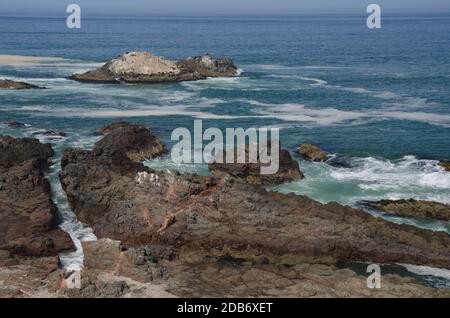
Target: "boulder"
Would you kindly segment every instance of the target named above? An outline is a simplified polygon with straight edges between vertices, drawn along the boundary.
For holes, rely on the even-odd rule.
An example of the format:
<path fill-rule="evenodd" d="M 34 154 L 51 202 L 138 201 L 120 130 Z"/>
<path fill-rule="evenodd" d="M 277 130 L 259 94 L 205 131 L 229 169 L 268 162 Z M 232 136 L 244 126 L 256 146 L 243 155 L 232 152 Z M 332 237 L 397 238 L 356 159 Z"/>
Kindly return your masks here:
<path fill-rule="evenodd" d="M 327 153 L 316 146 L 311 144 L 301 144 L 299 148 L 299 152 L 302 157 L 308 160 L 320 162 L 326 161 L 328 157 Z"/>
<path fill-rule="evenodd" d="M 5 79 L 0 79 L 0 89 L 37 89 L 41 88 L 41 87 L 31 84 L 24 82 L 16 81 Z"/>
<path fill-rule="evenodd" d="M 64 251 L 73 249 L 73 244 L 68 234 L 58 227 L 57 209 L 52 201 L 49 183 L 45 176 L 45 172 L 48 167 L 49 159 L 53 154 L 52 146 L 41 144 L 38 140 L 29 138 L 17 139 L 6 136 L 0 136 L 0 150 L 2 154 L 0 158 L 0 249 L 7 250 L 13 254 L 29 256 L 52 256 Z"/>
<path fill-rule="evenodd" d="M 208 55 L 200 57 L 190 58 L 180 61 L 172 61 L 162 57 L 156 56 L 148 52 L 129 52 L 114 59 L 98 69 L 81 74 L 74 74 L 68 78 L 70 79 L 82 82 L 99 83 L 152 83 L 171 82 L 188 81 L 204 79 L 208 77 L 228 77 L 240 75 L 238 69 L 230 59 L 216 59 Z"/>
<path fill-rule="evenodd" d="M 279 168 L 277 172 L 273 174 L 262 174 L 260 169 L 264 166 L 270 166 L 267 164 L 263 164 L 260 159 L 257 145 L 247 145 L 244 147 L 238 147 L 231 150 L 231 154 L 234 158 L 234 163 L 224 163 L 214 162 L 208 165 L 209 169 L 214 176 L 221 178 L 228 176 L 242 179 L 250 184 L 273 185 L 304 179 L 304 174 L 300 171 L 298 162 L 293 159 L 288 151 L 280 149 L 278 159 L 279 157 Z M 245 163 L 237 163 L 238 155 L 239 151 L 245 152 Z M 255 163 L 250 163 L 249 157 L 251 151 L 253 151 L 257 159 Z M 219 155 L 221 159 L 220 162 L 225 162 L 226 153 L 222 152 Z"/>
<path fill-rule="evenodd" d="M 420 200 L 408 199 L 410 200 L 383 200 L 375 202 L 363 202 L 368 206 L 377 210 L 385 212 L 389 214 L 403 217 L 422 218 L 427 218 L 450 222 L 450 205 L 436 202 Z"/>
<path fill-rule="evenodd" d="M 34 159 L 42 163 L 43 168 L 48 168 L 49 158 L 55 154 L 50 144 L 41 144 L 38 139 L 32 138 L 17 139 L 9 136 L 0 135 L 0 153 L 2 154 L 0 157 L 0 167 L 7 168 L 20 164 L 27 160 Z"/>
<path fill-rule="evenodd" d="M 95 150 L 108 149 L 121 151 L 131 160 L 137 162 L 155 158 L 159 156 L 165 152 L 165 147 L 161 140 L 156 136 L 146 127 L 142 125 L 136 125 L 123 122 L 119 122 L 107 126 L 99 131 L 106 136 L 104 138 L 95 144 Z"/>

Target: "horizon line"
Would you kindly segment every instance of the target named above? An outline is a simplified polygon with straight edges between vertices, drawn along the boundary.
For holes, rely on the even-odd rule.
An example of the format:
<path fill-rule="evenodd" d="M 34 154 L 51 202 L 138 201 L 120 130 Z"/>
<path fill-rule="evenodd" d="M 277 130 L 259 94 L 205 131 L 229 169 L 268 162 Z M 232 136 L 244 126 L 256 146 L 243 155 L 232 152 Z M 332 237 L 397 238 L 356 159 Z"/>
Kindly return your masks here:
<path fill-rule="evenodd" d="M 150 14 L 127 14 L 107 13 L 103 14 L 99 13 L 89 14 L 84 14 L 84 18 L 139 18 L 164 17 L 234 17 L 281 17 L 292 16 L 290 17 L 301 16 L 366 16 L 367 12 L 357 12 L 353 11 L 343 12 L 331 12 L 325 11 L 323 12 L 278 12 L 274 13 L 256 12 L 247 13 L 235 12 L 207 12 L 199 13 L 181 12 L 177 13 L 173 12 L 159 12 L 161 13 L 154 12 Z M 58 14 L 54 13 L 34 13 L 29 14 L 25 13 L 5 12 L 1 12 L 0 17 L 11 18 L 67 18 L 67 13 Z M 414 16 L 435 15 L 439 15 L 443 16 L 450 15 L 450 9 L 447 11 L 425 11 L 398 12 L 394 11 L 390 12 L 384 12 L 384 16 L 392 16 L 407 15 Z"/>

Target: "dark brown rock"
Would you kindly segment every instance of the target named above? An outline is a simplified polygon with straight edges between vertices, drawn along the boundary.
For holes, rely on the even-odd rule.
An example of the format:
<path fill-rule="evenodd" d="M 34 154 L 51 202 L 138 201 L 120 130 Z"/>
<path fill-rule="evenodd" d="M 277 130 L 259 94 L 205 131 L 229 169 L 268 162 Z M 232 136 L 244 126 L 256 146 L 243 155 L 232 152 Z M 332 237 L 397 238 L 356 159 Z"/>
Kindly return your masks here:
<path fill-rule="evenodd" d="M 133 125 L 128 122 L 124 121 L 118 121 L 107 125 L 97 130 L 97 135 L 105 136 L 112 133 L 112 131 L 118 128 L 127 128 Z"/>
<path fill-rule="evenodd" d="M 4 79 L 0 79 L 0 90 L 1 88 L 6 89 L 39 89 L 40 87 L 25 82 L 15 81 Z"/>
<path fill-rule="evenodd" d="M 300 171 L 298 162 L 293 159 L 288 151 L 280 149 L 278 159 L 279 157 L 279 168 L 277 172 L 273 174 L 262 174 L 260 169 L 264 166 L 270 166 L 267 164 L 262 164 L 258 152 L 258 146 L 254 145 L 248 145 L 244 147 L 238 147 L 231 151 L 235 163 L 222 163 L 214 162 L 208 165 L 209 169 L 214 176 L 221 178 L 228 176 L 242 179 L 251 184 L 275 185 L 287 182 L 304 179 L 304 174 Z M 239 159 L 237 159 L 239 151 L 245 151 L 245 163 L 237 163 Z M 249 156 L 249 151 L 255 151 L 257 162 L 255 163 L 250 163 Z M 222 152 L 219 156 L 221 157 L 221 162 L 225 162 L 226 155 Z"/>
<path fill-rule="evenodd" d="M 62 281 L 62 272 L 59 266 L 59 258 L 55 256 L 51 257 L 41 257 L 37 258 L 31 257 L 20 257 L 10 256 L 6 258 L 0 257 L 0 298 L 41 297 L 57 297 L 56 293 L 60 288 Z"/>
<path fill-rule="evenodd" d="M 208 77 L 234 77 L 238 75 L 239 71 L 238 69 L 231 59 L 216 59 L 212 56 L 208 54 L 207 55 L 192 57 L 188 57 L 180 62 L 185 65 L 194 72 L 202 75 Z"/>
<path fill-rule="evenodd" d="M 269 192 L 258 186 L 253 186 L 234 178 L 219 179 L 189 175 L 181 175 L 174 172 L 155 172 L 140 164 L 131 162 L 123 153 L 112 153 L 95 151 L 91 152 L 71 150 L 65 153 L 60 178 L 71 205 L 80 220 L 92 226 L 97 237 L 121 240 L 128 246 L 137 246 L 155 243 L 173 247 L 214 250 L 220 255 L 226 254 L 238 258 L 253 260 L 256 255 L 264 255 L 280 264 L 298 264 L 304 262 L 334 263 L 338 261 L 363 261 L 381 263 L 405 263 L 450 268 L 450 235 L 416 228 L 411 226 L 394 224 L 373 217 L 362 211 L 334 203 L 321 204 L 306 197 Z"/>
<path fill-rule="evenodd" d="M 129 159 L 133 161 L 143 161 L 147 159 L 151 159 L 159 156 L 165 152 L 165 147 L 161 140 L 156 136 L 146 127 L 142 125 L 136 125 L 123 122 L 119 122 L 107 126 L 99 131 L 106 136 L 103 139 L 96 143 L 95 148 L 96 150 L 103 149 L 110 149 L 124 152 Z"/>
<path fill-rule="evenodd" d="M 86 254 L 83 276 L 84 287 L 79 294 L 83 297 L 100 297 L 106 295 L 97 286 L 116 286 L 116 292 L 106 292 L 107 297 L 238 297 L 251 297 L 449 297 L 450 291 L 438 290 L 419 285 L 415 279 L 383 274 L 381 289 L 367 289 L 367 276 L 361 276 L 349 269 L 339 269 L 334 266 L 304 263 L 288 266 L 271 262 L 266 256 L 258 256 L 254 262 L 250 262 L 245 259 L 232 257 L 228 255 L 216 256 L 204 250 L 187 250 L 183 248 L 176 251 L 176 257 L 164 256 L 166 249 L 154 245 L 136 248 L 131 248 L 121 251 L 119 242 L 103 239 L 98 241 L 82 243 Z M 121 294 L 120 282 L 127 282 L 126 295 Z M 174 254 L 172 249 L 168 255 Z"/>
<path fill-rule="evenodd" d="M 6 136 L 0 136 L 0 149 L 1 153 L 0 162 L 0 249 L 7 250 L 14 254 L 32 256 L 47 256 L 56 255 L 60 252 L 72 249 L 73 244 L 68 234 L 57 227 L 57 209 L 51 199 L 50 186 L 45 176 L 49 158 L 53 153 L 51 146 L 42 144 L 35 139 L 16 139 Z"/>
<path fill-rule="evenodd" d="M 404 217 L 423 218 L 428 218 L 445 221 L 450 221 L 450 205 L 436 202 L 420 200 L 408 199 L 410 200 L 383 200 L 375 202 L 365 202 L 366 205 L 373 208 L 390 214 Z"/>
<path fill-rule="evenodd" d="M 321 162 L 326 161 L 328 157 L 327 153 L 316 146 L 311 144 L 301 144 L 299 148 L 299 152 L 302 157 L 308 160 Z"/>
<path fill-rule="evenodd" d="M 446 171 L 450 171 L 450 162 L 446 161 L 440 161 L 439 164 L 439 166 L 443 167 Z"/>
<path fill-rule="evenodd" d="M 43 163 L 43 168 L 47 167 L 48 160 L 54 153 L 50 144 L 41 144 L 38 139 L 32 138 L 15 139 L 14 137 L 0 135 L 0 167 L 7 168 L 20 164 L 25 161 L 31 159 L 36 159 Z"/>

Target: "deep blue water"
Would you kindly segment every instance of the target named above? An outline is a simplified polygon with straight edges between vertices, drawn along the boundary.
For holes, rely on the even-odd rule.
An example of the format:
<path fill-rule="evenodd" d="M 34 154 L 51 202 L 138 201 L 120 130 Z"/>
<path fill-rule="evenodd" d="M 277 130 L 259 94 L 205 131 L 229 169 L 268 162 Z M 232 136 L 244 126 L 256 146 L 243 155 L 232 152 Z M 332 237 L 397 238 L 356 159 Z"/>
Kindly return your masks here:
<path fill-rule="evenodd" d="M 379 156 L 393 159 L 408 155 L 431 159 L 450 159 L 450 119 L 449 114 L 450 92 L 450 16 L 384 16 L 382 30 L 367 30 L 364 16 L 332 16 L 267 17 L 161 17 L 130 19 L 82 19 L 82 30 L 68 30 L 64 18 L 0 18 L 0 54 L 51 56 L 88 61 L 105 61 L 124 52 L 135 50 L 147 50 L 173 59 L 207 52 L 220 56 L 230 56 L 245 72 L 242 78 L 233 82 L 199 83 L 189 87 L 178 84 L 133 89 L 140 92 L 134 96 L 114 96 L 128 89 L 96 87 L 112 99 L 108 104 L 103 98 L 100 107 L 121 108 L 130 98 L 136 105 L 167 104 L 163 101 L 149 98 L 152 90 L 178 93 L 191 92 L 195 87 L 198 98 L 225 100 L 225 103 L 213 103 L 205 112 L 214 114 L 243 116 L 256 114 L 259 118 L 233 120 L 232 125 L 246 126 L 281 125 L 285 136 L 284 143 L 289 149 L 304 141 L 314 142 L 333 152 L 362 156 Z M 2 94 L 1 107 L 42 104 L 52 107 L 77 107 L 95 108 L 99 102 L 83 89 L 83 93 L 74 98 L 73 91 L 64 90 L 71 83 L 64 83 L 62 90 L 65 96 L 51 92 L 34 93 L 24 99 L 15 93 Z M 71 69 L 36 69 L 0 67 L 0 75 L 30 78 L 62 77 L 70 74 Z M 190 121 L 176 116 L 162 126 L 170 130 L 168 123 Z M 195 100 L 181 100 L 177 104 L 190 104 L 190 109 L 195 109 Z M 304 78 L 320 79 L 328 83 L 322 86 Z M 52 115 L 44 118 L 29 118 L 34 122 L 52 120 Z M 268 104 L 265 108 L 251 106 L 253 101 Z M 161 123 L 161 119 L 144 118 L 149 123 Z M 96 120 L 88 120 L 87 126 L 99 125 Z M 11 112 L 2 112 L 0 117 L 11 117 Z M 23 112 L 17 112 L 13 117 L 29 116 Z M 55 124 L 65 129 L 64 119 Z M 276 105 L 293 104 L 289 109 Z M 86 119 L 78 124 L 85 128 Z M 340 111 L 334 115 L 329 109 Z M 305 114 L 314 118 L 300 118 Z M 65 124 L 73 127 L 74 121 Z M 218 125 L 212 119 L 210 125 Z"/>
<path fill-rule="evenodd" d="M 294 153 L 306 175 L 306 180 L 277 187 L 279 191 L 306 194 L 322 202 L 335 201 L 356 206 L 360 201 L 387 198 L 417 198 L 450 202 L 450 175 L 437 166 L 437 160 L 450 158 L 450 15 L 383 16 L 382 30 L 369 30 L 366 26 L 366 16 L 318 15 L 312 16 L 256 16 L 113 18 L 84 18 L 81 30 L 68 30 L 65 25 L 65 18 L 30 18 L 0 17 L 0 55 L 55 57 L 62 59 L 40 60 L 36 63 L 7 63 L 0 66 L 0 77 L 18 79 L 48 87 L 48 90 L 0 91 L 0 122 L 14 120 L 30 124 L 28 128 L 16 129 L 0 124 L 0 133 L 18 136 L 29 136 L 43 129 L 65 130 L 69 137 L 41 140 L 53 142 L 59 156 L 66 147 L 90 147 L 99 138 L 94 136 L 95 130 L 113 120 L 123 119 L 148 125 L 171 146 L 170 133 L 177 127 L 192 127 L 193 119 L 203 119 L 204 127 L 280 127 L 282 146 Z M 239 78 L 156 85 L 96 85 L 75 83 L 64 78 L 70 74 L 90 70 L 123 52 L 144 50 L 175 59 L 206 53 L 232 58 L 244 72 Z M 347 162 L 348 167 L 333 167 L 326 164 L 303 162 L 296 153 L 296 146 L 306 142 L 314 143 Z M 74 220 L 57 180 L 58 166 L 54 166 L 50 176 L 55 192 L 55 200 L 66 219 L 63 226 L 79 238 L 92 238 L 91 234 Z M 167 158 L 148 163 L 155 168 L 172 168 L 206 174 L 205 166 L 176 166 Z M 449 232 L 449 225 L 431 221 L 390 218 L 393 222 L 404 222 Z"/>

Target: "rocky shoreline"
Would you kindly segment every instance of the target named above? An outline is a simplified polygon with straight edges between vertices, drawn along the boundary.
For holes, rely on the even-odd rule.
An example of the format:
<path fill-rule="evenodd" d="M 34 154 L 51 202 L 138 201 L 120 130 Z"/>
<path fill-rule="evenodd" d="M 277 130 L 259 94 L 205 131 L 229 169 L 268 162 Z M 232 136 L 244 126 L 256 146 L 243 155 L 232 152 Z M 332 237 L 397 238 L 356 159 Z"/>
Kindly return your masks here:
<path fill-rule="evenodd" d="M 81 289 L 69 289 L 58 263 L 58 253 L 72 249 L 73 245 L 66 233 L 57 228 L 56 209 L 50 197 L 50 187 L 45 176 L 53 151 L 50 145 L 44 145 L 35 139 L 16 139 L 0 135 L 0 221 L 0 279 L 3 283 L 0 297 L 22 297 L 44 295 L 54 297 L 319 297 L 450 297 L 450 291 L 430 288 L 419 284 L 412 278 L 404 278 L 394 275 L 382 275 L 383 287 L 379 290 L 367 289 L 365 276 L 360 276 L 351 270 L 337 268 L 338 263 L 351 261 L 384 264 L 402 263 L 450 269 L 450 236 L 446 233 L 420 229 L 412 226 L 394 224 L 372 216 L 361 210 L 333 203 L 322 204 L 304 196 L 267 191 L 265 186 L 304 178 L 301 168 L 286 150 L 280 150 L 280 171 L 269 179 L 258 176 L 259 164 L 213 164 L 209 166 L 212 176 L 201 176 L 170 171 L 154 171 L 140 162 L 161 156 L 167 150 L 161 140 L 145 126 L 118 122 L 107 126 L 97 132 L 104 137 L 91 150 L 67 149 L 64 153 L 59 177 L 71 207 L 78 219 L 91 227 L 99 240 L 83 243 L 85 266 L 81 274 Z M 19 277 L 28 271 L 29 279 L 25 282 Z M 378 209 L 393 203 L 385 201 Z"/>
<path fill-rule="evenodd" d="M 205 55 L 194 57 L 189 57 L 179 61 L 173 61 L 162 57 L 156 56 L 148 52 L 130 52 L 113 59 L 98 69 L 81 74 L 74 74 L 68 78 L 79 82 L 94 83 L 157 83 L 172 82 L 191 81 L 205 79 L 208 77 L 235 77 L 239 75 L 239 70 L 235 64 L 229 59 L 217 59 L 209 55 Z"/>

